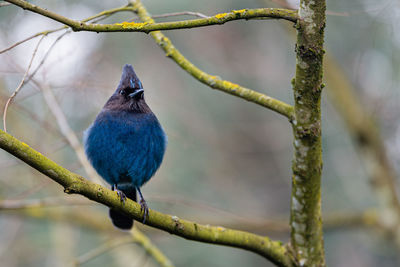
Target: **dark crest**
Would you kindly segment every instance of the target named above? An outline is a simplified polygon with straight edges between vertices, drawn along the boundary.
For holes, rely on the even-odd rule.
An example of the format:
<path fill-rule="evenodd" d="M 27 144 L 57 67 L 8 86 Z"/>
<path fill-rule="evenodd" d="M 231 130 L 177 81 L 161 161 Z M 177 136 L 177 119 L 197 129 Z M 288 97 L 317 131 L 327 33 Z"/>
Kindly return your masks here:
<path fill-rule="evenodd" d="M 144 99 L 144 90 L 141 82 L 134 71 L 133 67 L 129 64 L 126 64 L 123 68 L 121 79 L 118 86 L 116 90 L 104 106 L 106 109 L 113 110 L 129 111 L 137 113 L 144 113 L 151 112 Z"/>

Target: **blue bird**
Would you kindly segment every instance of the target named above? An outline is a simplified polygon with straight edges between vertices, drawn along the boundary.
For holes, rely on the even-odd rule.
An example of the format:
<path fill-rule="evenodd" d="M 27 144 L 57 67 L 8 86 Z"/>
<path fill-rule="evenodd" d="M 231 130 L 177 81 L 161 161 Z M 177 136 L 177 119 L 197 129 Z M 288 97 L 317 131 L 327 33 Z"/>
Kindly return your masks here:
<path fill-rule="evenodd" d="M 148 214 L 148 207 L 139 188 L 148 181 L 155 173 L 161 164 L 167 144 L 167 137 L 158 120 L 145 101 L 143 87 L 132 66 L 127 63 L 123 69 L 121 80 L 116 90 L 106 103 L 92 125 L 84 133 L 84 144 L 86 155 L 95 169 L 111 186 L 112 190 L 117 192 L 123 203 L 127 197 L 136 201 L 136 191 L 139 192 L 141 208 L 144 212 L 143 224 Z M 125 215 L 111 209 L 109 213 L 112 221 L 115 226 L 122 229 L 131 229 L 133 225 L 133 220 Z"/>

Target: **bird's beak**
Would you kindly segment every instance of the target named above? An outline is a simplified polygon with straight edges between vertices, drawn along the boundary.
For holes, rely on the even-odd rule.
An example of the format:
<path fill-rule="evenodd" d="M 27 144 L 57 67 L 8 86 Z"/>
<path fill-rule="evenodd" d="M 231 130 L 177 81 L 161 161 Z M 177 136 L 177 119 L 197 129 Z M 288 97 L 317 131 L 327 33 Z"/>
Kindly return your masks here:
<path fill-rule="evenodd" d="M 128 95 L 130 98 L 133 98 L 137 96 L 138 95 L 139 95 L 143 94 L 144 90 L 143 89 L 139 89 L 134 92 Z"/>

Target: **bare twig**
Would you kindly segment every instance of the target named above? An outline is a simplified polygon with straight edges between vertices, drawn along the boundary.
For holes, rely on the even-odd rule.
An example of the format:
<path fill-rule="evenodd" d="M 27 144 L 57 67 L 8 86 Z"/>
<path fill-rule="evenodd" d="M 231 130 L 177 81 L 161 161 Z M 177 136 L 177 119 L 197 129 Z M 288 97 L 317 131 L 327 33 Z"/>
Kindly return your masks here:
<path fill-rule="evenodd" d="M 57 38 L 50 47 L 47 51 L 46 53 L 36 68 L 29 77 L 26 82 L 28 82 L 34 77 L 38 70 L 39 70 L 46 60 L 50 53 L 53 49 L 57 43 L 59 41 L 66 35 L 70 33 L 70 31 L 67 31 L 65 32 L 59 36 Z"/>
<path fill-rule="evenodd" d="M 125 6 L 121 7 L 103 11 L 95 15 L 82 20 L 82 22 L 88 22 L 94 20 L 93 23 L 100 21 L 110 16 L 119 12 L 125 11 L 129 11 L 132 9 L 128 9 L 126 8 L 128 7 Z M 67 29 L 70 27 L 66 26 L 62 26 L 62 27 L 37 33 L 27 38 L 17 42 L 9 47 L 6 48 L 0 51 L 0 55 L 1 54 L 8 51 L 21 44 L 37 37 L 44 35 L 46 35 L 63 30 L 63 29 Z M 98 21 L 94 19 L 99 18 Z"/>
<path fill-rule="evenodd" d="M 31 67 L 32 63 L 37 51 L 40 44 L 46 35 L 43 35 L 41 39 L 39 41 L 32 55 L 31 60 L 27 69 L 20 83 L 14 92 L 7 101 L 4 109 L 3 116 L 3 126 L 5 131 L 7 131 L 6 128 L 6 122 L 7 112 L 8 108 L 12 101 L 16 96 L 25 84 L 26 84 L 34 77 L 38 70 L 39 70 L 46 60 L 48 56 L 58 41 L 71 31 L 67 31 L 61 35 L 55 40 L 42 59 L 38 65 L 32 73 L 28 78 L 26 78 Z"/>
<path fill-rule="evenodd" d="M 39 32 L 41 33 L 37 33 L 20 41 L 16 42 L 16 43 L 0 51 L 0 54 L 4 53 L 10 50 L 23 43 L 35 38 L 39 36 L 43 36 L 48 35 L 43 32 Z M 56 30 L 53 31 L 57 31 L 63 29 L 64 27 Z M 50 34 L 50 31 L 49 32 Z"/>
<path fill-rule="evenodd" d="M 59 134 L 60 132 L 59 130 L 47 121 L 40 118 L 36 114 L 32 112 L 24 106 L 19 104 L 18 102 L 13 102 L 13 105 L 14 109 L 18 110 L 19 114 L 23 114 L 25 115 L 35 122 L 40 125 L 46 130 L 53 133 L 54 134 Z M 8 100 L 8 96 L 5 95 L 0 92 L 0 101 L 4 100 L 5 102 Z M 25 99 L 26 96 L 23 96 L 19 99 Z"/>
<path fill-rule="evenodd" d="M 85 170 L 88 176 L 95 182 L 100 184 L 104 184 L 102 180 L 86 158 L 83 148 L 79 140 L 74 132 L 69 125 L 65 116 L 54 95 L 51 90 L 48 86 L 43 86 L 37 81 L 33 80 L 34 84 L 43 91 L 44 98 L 51 111 L 56 118 L 58 124 L 61 132 L 75 152 L 77 156 L 79 161 Z M 55 46 L 66 34 L 70 33 L 70 31 L 66 31 L 57 38 L 46 52 L 40 63 L 26 81 L 27 82 L 33 79 L 34 76 L 46 60 Z M 45 36 L 40 39 L 42 40 Z"/>
<path fill-rule="evenodd" d="M 3 127 L 5 132 L 7 132 L 6 126 L 6 122 L 7 112 L 9 106 L 12 101 L 16 96 L 19 92 L 25 83 L 27 81 L 25 80 L 28 74 L 37 51 L 40 44 L 44 38 L 46 36 L 42 36 L 42 37 L 38 42 L 32 54 L 32 56 L 27 69 L 25 72 L 21 81 L 17 87 L 7 101 L 3 112 Z"/>
<path fill-rule="evenodd" d="M 185 15 L 194 16 L 202 18 L 209 18 L 209 16 L 203 14 L 198 12 L 186 11 L 182 11 L 184 12 L 178 12 L 168 13 L 157 15 L 152 15 L 152 18 L 162 18 L 174 16 L 181 16 Z"/>

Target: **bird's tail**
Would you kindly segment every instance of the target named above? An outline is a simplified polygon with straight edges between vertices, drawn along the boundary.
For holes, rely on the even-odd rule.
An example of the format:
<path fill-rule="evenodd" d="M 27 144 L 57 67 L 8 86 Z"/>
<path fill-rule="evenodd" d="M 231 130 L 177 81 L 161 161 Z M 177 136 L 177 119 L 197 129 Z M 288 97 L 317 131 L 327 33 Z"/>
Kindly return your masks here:
<path fill-rule="evenodd" d="M 116 227 L 124 230 L 128 230 L 132 228 L 134 220 L 123 214 L 116 211 L 112 209 L 109 210 L 109 215 L 112 221 L 112 222 Z M 121 191 L 125 194 L 125 196 L 128 198 L 136 202 L 137 198 L 136 193 L 136 189 L 133 187 L 125 187 L 127 188 L 122 187 L 117 189 Z"/>

